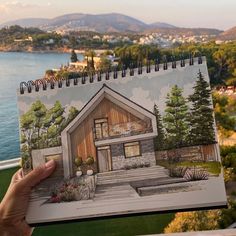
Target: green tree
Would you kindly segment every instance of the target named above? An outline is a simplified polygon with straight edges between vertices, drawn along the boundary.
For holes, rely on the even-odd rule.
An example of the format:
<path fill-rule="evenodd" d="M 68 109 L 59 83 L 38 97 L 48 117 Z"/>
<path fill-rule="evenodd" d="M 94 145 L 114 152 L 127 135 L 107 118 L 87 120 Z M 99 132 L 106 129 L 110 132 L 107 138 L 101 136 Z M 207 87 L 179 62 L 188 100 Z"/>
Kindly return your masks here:
<path fill-rule="evenodd" d="M 56 146 L 56 144 L 60 145 L 61 140 L 60 138 L 60 134 L 63 129 L 63 128 L 65 124 L 65 117 L 63 115 L 64 111 L 65 113 L 65 108 L 63 107 L 59 101 L 56 101 L 54 105 L 51 110 L 52 116 L 53 127 L 54 125 L 55 127 L 51 128 L 53 129 L 53 132 L 50 132 L 54 134 L 54 143 Z M 55 133 L 55 128 L 56 127 L 56 131 Z"/>
<path fill-rule="evenodd" d="M 154 108 L 153 112 L 156 117 L 156 122 L 158 135 L 154 140 L 155 150 L 163 150 L 165 146 L 165 134 L 162 122 L 162 118 L 157 105 L 155 104 L 154 103 Z"/>
<path fill-rule="evenodd" d="M 111 62 L 107 57 L 103 56 L 100 61 L 98 65 L 98 69 L 102 71 L 107 71 L 111 68 L 112 64 Z"/>
<path fill-rule="evenodd" d="M 71 62 L 77 62 L 78 60 L 77 55 L 73 49 L 71 52 Z"/>
<path fill-rule="evenodd" d="M 208 82 L 206 81 L 205 80 L 201 72 L 199 71 L 198 75 L 198 79 L 195 84 L 193 88 L 194 89 L 194 93 L 193 94 L 189 96 L 189 100 L 192 104 L 191 105 L 190 119 L 189 120 L 190 126 L 189 139 L 191 140 L 191 144 L 196 145 L 201 145 L 213 143 L 215 142 L 214 121 L 213 115 L 213 111 L 211 101 L 211 93 Z"/>
<path fill-rule="evenodd" d="M 167 94 L 167 98 L 166 105 L 165 114 L 163 118 L 164 126 L 166 130 L 167 134 L 166 133 L 168 146 L 170 148 L 178 148 L 185 145 L 186 143 L 186 137 L 188 130 L 187 122 L 188 108 L 186 104 L 186 100 L 183 96 L 182 93 L 182 89 L 180 89 L 176 84 L 171 90 L 171 92 Z"/>
<path fill-rule="evenodd" d="M 41 101 L 38 100 L 34 103 L 33 103 L 31 108 L 33 112 L 34 118 L 34 126 L 36 130 L 36 136 L 34 133 L 35 137 L 35 142 L 37 146 L 37 148 L 40 148 L 41 143 L 42 145 L 41 134 L 41 130 L 43 127 L 44 118 L 45 118 L 47 110 L 45 106 Z"/>
<path fill-rule="evenodd" d="M 182 232 L 194 231 L 213 230 L 220 229 L 218 221 L 220 217 L 220 211 L 218 210 L 212 210 L 210 211 L 200 211 L 190 212 L 176 213 L 175 216 L 174 220 L 165 228 L 164 232 L 167 233 L 173 233 Z"/>
<path fill-rule="evenodd" d="M 79 111 L 73 106 L 71 107 L 70 107 L 68 116 L 66 122 L 66 124 L 68 124 L 78 115 Z"/>

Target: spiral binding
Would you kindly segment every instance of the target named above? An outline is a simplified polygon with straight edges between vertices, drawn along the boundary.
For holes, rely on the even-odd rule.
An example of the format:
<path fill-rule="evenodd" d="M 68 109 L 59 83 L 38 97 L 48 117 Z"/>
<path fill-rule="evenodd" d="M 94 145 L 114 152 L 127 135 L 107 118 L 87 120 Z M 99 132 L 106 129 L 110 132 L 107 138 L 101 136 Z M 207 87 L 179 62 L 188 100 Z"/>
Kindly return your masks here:
<path fill-rule="evenodd" d="M 118 74 L 119 72 L 117 66 L 111 70 L 108 70 L 104 72 L 101 71 L 93 72 L 88 75 L 84 73 L 79 77 L 74 78 L 69 80 L 69 78 L 56 80 L 52 77 L 46 80 L 44 79 L 38 79 L 34 81 L 30 80 L 30 81 L 20 83 L 20 94 L 24 94 L 25 92 L 32 93 L 33 87 L 37 93 L 42 86 L 42 90 L 47 90 L 48 88 L 53 89 L 57 86 L 58 88 L 62 88 L 65 80 L 65 86 L 68 87 L 71 85 L 72 79 L 74 87 L 79 84 L 79 79 L 81 79 L 81 84 L 85 84 L 87 80 L 92 84 L 96 79 L 99 83 L 102 79 L 103 75 L 105 75 L 105 80 L 118 79 Z M 127 75 L 131 76 L 135 76 L 135 69 L 137 70 L 137 74 L 141 76 L 144 72 L 149 74 L 153 68 L 155 72 L 160 71 L 161 67 L 157 58 L 154 62 L 154 67 L 152 67 L 149 59 L 143 67 L 142 62 L 138 62 L 136 68 L 132 62 L 127 69 L 123 64 L 121 71 L 121 78 L 125 78 Z M 162 69 L 167 70 L 171 62 L 171 68 L 176 70 L 177 66 L 177 62 L 172 55 L 170 63 L 169 64 L 165 55 L 163 58 Z M 186 60 L 188 60 L 189 67 L 190 66 L 194 65 L 195 61 L 193 56 L 194 55 L 190 54 L 188 59 L 184 59 L 182 55 L 179 62 L 181 67 L 186 67 Z M 201 54 L 197 58 L 197 63 L 202 65 L 203 60 Z"/>

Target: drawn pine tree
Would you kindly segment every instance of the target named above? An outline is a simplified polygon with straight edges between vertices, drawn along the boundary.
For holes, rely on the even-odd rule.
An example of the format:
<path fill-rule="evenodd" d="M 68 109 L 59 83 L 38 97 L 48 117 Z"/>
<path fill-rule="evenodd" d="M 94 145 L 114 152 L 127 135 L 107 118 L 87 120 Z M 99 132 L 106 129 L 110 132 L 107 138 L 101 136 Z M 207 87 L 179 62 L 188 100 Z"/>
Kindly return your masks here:
<path fill-rule="evenodd" d="M 165 114 L 163 118 L 164 126 L 166 130 L 168 147 L 169 149 L 174 148 L 178 148 L 183 146 L 186 145 L 186 138 L 188 131 L 187 119 L 188 113 L 188 107 L 186 103 L 186 99 L 183 97 L 182 93 L 182 89 L 180 89 L 176 84 L 171 90 L 171 92 L 167 94 L 167 98 L 166 105 Z"/>
<path fill-rule="evenodd" d="M 154 140 L 155 150 L 163 150 L 165 147 L 165 134 L 162 122 L 162 118 L 157 105 L 155 103 L 154 106 L 153 112 L 156 117 L 156 122 L 158 135 Z"/>
<path fill-rule="evenodd" d="M 208 82 L 206 81 L 205 81 L 204 77 L 201 72 L 200 70 L 198 73 L 198 79 L 195 84 L 196 85 L 192 88 L 194 89 L 194 93 L 193 94 L 189 96 L 189 101 L 192 103 L 189 122 L 190 124 L 189 140 L 191 140 L 191 144 L 194 145 L 200 145 L 216 143 L 215 142 L 214 124 L 213 111 L 211 101 L 211 93 Z"/>

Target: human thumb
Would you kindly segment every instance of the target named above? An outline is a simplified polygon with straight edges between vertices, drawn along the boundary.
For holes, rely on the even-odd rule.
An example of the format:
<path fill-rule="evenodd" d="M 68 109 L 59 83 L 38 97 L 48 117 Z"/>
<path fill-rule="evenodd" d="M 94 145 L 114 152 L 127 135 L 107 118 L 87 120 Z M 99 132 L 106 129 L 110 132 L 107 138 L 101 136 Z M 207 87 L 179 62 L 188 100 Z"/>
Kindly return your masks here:
<path fill-rule="evenodd" d="M 22 179 L 21 184 L 25 186 L 26 187 L 32 188 L 44 179 L 51 175 L 55 169 L 56 165 L 56 163 L 54 160 L 50 160 L 43 165 L 38 167 L 33 170 Z"/>

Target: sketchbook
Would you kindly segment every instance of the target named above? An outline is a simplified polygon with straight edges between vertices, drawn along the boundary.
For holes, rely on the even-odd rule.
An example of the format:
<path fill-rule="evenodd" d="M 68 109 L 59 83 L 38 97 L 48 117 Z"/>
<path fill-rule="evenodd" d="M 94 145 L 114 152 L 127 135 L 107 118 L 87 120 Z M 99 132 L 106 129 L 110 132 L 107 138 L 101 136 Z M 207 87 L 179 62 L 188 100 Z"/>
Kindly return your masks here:
<path fill-rule="evenodd" d="M 26 218 L 29 224 L 36 224 L 70 220 L 82 220 L 92 218 L 158 212 L 221 207 L 227 203 L 212 103 L 207 66 L 205 56 L 167 63 L 142 66 L 99 73 L 63 81 L 46 81 L 40 80 L 33 82 L 21 83 L 18 94 L 19 119 L 21 142 L 21 152 L 23 169 L 25 174 L 52 159 L 56 161 L 57 165 L 55 172 L 33 190 Z"/>

